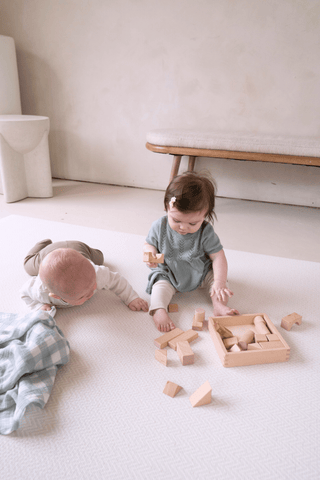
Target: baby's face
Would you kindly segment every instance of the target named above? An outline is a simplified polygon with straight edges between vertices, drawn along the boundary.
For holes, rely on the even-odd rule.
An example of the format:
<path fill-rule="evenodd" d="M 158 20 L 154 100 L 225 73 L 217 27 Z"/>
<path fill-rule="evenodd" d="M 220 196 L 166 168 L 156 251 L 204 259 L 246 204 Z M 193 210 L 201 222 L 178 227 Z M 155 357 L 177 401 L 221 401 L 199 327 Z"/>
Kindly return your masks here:
<path fill-rule="evenodd" d="M 173 207 L 169 207 L 168 214 L 167 212 L 168 217 L 168 221 L 171 228 L 175 231 L 182 235 L 185 235 L 189 233 L 193 233 L 197 232 L 200 228 L 202 224 L 205 219 L 206 214 L 206 210 L 204 210 L 199 212 L 195 212 L 183 213 Z"/>
<path fill-rule="evenodd" d="M 96 278 L 93 279 L 88 282 L 84 282 L 78 286 L 79 288 L 74 292 L 66 294 L 62 294 L 62 299 L 69 304 L 74 306 L 78 306 L 83 304 L 93 296 L 95 292 L 97 287 Z"/>

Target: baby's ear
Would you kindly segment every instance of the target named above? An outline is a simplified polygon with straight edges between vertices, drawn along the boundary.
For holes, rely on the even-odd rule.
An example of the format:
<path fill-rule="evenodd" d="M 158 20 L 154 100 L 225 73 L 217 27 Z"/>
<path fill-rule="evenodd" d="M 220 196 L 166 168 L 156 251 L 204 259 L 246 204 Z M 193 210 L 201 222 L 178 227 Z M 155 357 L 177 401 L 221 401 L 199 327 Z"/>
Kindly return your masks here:
<path fill-rule="evenodd" d="M 52 293 L 49 293 L 49 297 L 51 297 L 59 300 L 60 299 L 62 298 Z"/>

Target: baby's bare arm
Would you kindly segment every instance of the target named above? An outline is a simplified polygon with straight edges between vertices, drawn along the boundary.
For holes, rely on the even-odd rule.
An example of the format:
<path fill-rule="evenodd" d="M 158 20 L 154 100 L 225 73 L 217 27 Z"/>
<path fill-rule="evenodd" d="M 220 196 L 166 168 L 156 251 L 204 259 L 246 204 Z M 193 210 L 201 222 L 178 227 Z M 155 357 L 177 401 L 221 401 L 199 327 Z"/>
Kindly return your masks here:
<path fill-rule="evenodd" d="M 218 301 L 225 301 L 229 297 L 233 296 L 233 292 L 228 289 L 226 285 L 227 279 L 228 269 L 227 260 L 224 252 L 225 251 L 221 250 L 218 252 L 210 255 L 210 259 L 212 260 L 213 273 L 213 277 L 214 281 L 211 293 L 211 296 L 217 295 Z"/>

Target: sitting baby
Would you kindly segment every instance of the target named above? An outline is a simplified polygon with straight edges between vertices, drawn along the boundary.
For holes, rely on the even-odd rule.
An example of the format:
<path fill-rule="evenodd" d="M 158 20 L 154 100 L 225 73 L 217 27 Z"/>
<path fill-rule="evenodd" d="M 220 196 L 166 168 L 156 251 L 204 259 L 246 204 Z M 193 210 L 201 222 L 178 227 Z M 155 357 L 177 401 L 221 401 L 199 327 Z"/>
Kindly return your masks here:
<path fill-rule="evenodd" d="M 103 265 L 103 253 L 99 250 L 93 249 L 82 242 L 74 241 L 57 242 L 53 243 L 49 240 L 45 240 L 36 244 L 29 252 L 24 261 L 25 270 L 31 277 L 25 284 L 20 292 L 21 297 L 31 309 L 51 310 L 52 306 L 61 308 L 81 305 L 92 297 L 96 290 L 105 289 L 112 291 L 133 311 L 148 311 L 148 305 L 146 301 L 139 297 L 125 278 L 117 272 L 112 272 L 107 266 Z"/>

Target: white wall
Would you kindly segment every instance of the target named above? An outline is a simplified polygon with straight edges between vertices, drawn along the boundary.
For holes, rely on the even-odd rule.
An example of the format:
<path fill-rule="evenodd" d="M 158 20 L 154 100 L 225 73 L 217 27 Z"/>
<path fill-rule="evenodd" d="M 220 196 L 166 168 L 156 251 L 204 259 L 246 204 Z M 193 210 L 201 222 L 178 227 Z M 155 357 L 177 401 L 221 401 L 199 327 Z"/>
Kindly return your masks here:
<path fill-rule="evenodd" d="M 171 166 L 170 157 L 151 153 L 145 149 L 145 136 L 148 129 L 174 127 L 302 135 L 319 136 L 320 85 L 320 0 L 23 0 L 2 0 L 0 7 L 0 33 L 14 37 L 17 50 L 23 113 L 46 115 L 51 119 L 50 146 L 53 176 L 63 178 L 160 189 L 166 188 Z M 320 206 L 320 168 L 290 166 L 204 159 L 198 164 L 210 169 L 217 180 L 220 195 Z"/>

